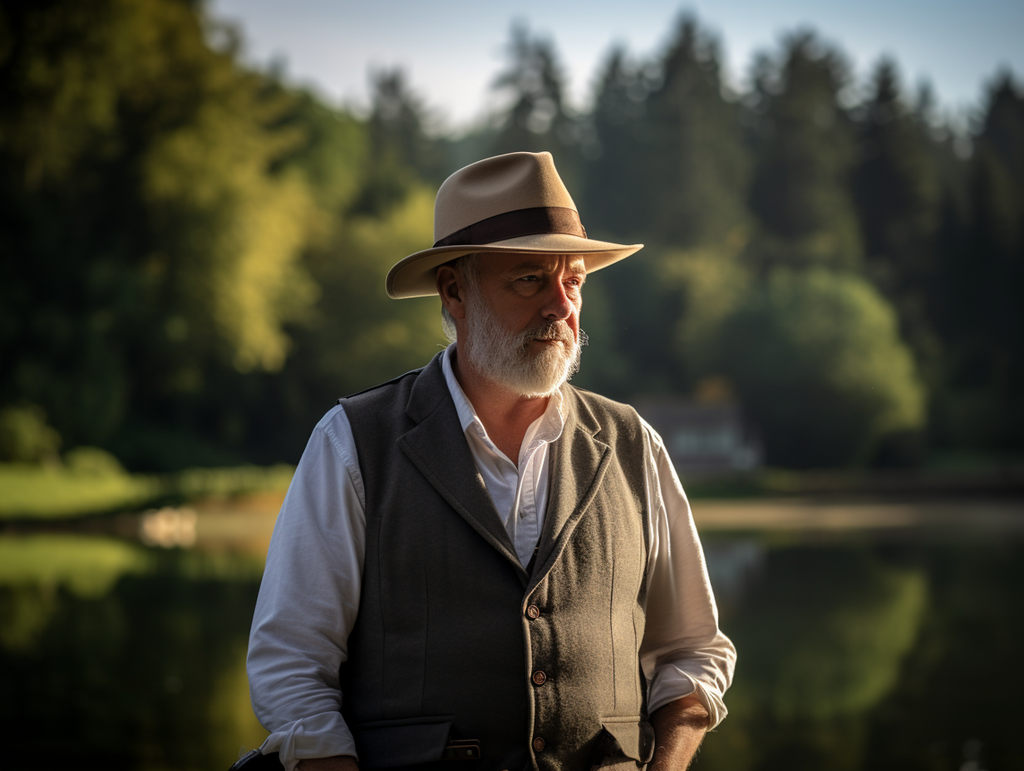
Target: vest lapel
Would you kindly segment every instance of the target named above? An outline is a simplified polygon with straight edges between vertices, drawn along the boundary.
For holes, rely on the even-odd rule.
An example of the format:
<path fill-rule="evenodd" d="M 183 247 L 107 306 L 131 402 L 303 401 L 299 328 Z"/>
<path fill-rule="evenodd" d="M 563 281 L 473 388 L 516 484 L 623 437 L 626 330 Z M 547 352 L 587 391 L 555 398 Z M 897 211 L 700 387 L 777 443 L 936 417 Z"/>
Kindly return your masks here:
<path fill-rule="evenodd" d="M 422 371 L 413 387 L 405 412 L 417 425 L 397 440 L 403 452 L 437 491 L 468 524 L 517 568 L 525 580 L 526 572 L 520 563 L 510 538 L 496 510 L 473 460 L 442 370 L 440 353 Z"/>
<path fill-rule="evenodd" d="M 561 438 L 551 446 L 549 494 L 535 567 L 530 582 L 530 590 L 541 581 L 564 549 L 577 525 L 586 512 L 604 476 L 611 458 L 611 447 L 596 438 L 601 429 L 596 420 L 580 402 L 571 387 L 565 385 L 562 390 L 566 412 L 566 418 Z"/>

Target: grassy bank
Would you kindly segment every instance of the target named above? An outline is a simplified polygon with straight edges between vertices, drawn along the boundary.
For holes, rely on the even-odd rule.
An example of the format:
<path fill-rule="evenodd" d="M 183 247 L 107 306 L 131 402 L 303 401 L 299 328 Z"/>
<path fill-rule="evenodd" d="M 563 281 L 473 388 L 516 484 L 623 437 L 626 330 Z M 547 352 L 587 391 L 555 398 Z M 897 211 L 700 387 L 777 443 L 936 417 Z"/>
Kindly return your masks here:
<path fill-rule="evenodd" d="M 0 520 L 73 518 L 113 512 L 138 511 L 153 507 L 216 500 L 224 501 L 260 493 L 284 493 L 291 479 L 295 467 L 284 465 L 265 467 L 196 468 L 165 475 L 130 474 L 115 463 L 80 462 L 53 466 L 0 464 Z M 684 487 L 690 499 L 732 499 L 795 497 L 869 497 L 889 499 L 944 496 L 1024 496 L 1024 468 L 1017 465 L 999 468 L 973 469 L 928 469 L 913 471 L 829 471 L 797 472 L 768 469 L 742 474 L 707 477 L 681 476 Z"/>
<path fill-rule="evenodd" d="M 282 491 L 286 489 L 294 471 L 292 466 L 214 468 L 190 469 L 163 475 L 129 474 L 119 467 L 91 468 L 18 464 L 0 464 L 0 519 L 55 519 L 77 517 L 113 512 L 140 510 L 155 506 L 188 502 L 211 498 L 229 498 L 257 493 Z"/>

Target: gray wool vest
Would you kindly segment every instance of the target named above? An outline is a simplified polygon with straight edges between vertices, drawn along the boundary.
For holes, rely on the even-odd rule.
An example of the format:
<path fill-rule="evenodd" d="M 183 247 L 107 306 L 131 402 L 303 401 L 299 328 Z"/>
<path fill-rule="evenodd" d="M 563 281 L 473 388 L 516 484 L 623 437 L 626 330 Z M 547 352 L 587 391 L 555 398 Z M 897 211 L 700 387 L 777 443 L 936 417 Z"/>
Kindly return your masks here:
<path fill-rule="evenodd" d="M 461 771 L 587 771 L 595 764 L 616 759 L 633 768 L 650 760 L 654 735 L 646 715 L 646 687 L 637 656 L 644 633 L 648 534 L 643 465 L 645 434 L 633 408 L 564 385 L 566 421 L 562 436 L 552 447 L 548 504 L 532 575 L 522 565 L 473 461 L 437 356 L 427 367 L 342 401 L 353 431 L 366 493 L 366 550 L 359 615 L 349 639 L 349 659 L 342 667 L 343 714 L 354 735 L 362 768 L 457 769 Z"/>

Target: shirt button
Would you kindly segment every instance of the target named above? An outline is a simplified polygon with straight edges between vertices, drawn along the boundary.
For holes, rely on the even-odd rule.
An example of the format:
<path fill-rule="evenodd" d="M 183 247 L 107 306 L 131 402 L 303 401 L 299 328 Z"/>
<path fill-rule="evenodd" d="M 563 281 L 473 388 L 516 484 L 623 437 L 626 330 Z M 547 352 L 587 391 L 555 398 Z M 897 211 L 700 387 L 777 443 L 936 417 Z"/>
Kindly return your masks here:
<path fill-rule="evenodd" d="M 533 619 L 537 619 L 542 614 L 538 606 L 534 604 L 530 604 L 526 610 L 526 614 L 528 618 Z"/>
<path fill-rule="evenodd" d="M 538 670 L 533 673 L 531 680 L 534 684 L 538 686 L 542 685 L 546 682 L 547 678 L 546 674 L 542 670 Z"/>
<path fill-rule="evenodd" d="M 532 743 L 533 751 L 539 752 L 543 751 L 545 747 L 545 740 L 541 737 L 535 737 Z"/>

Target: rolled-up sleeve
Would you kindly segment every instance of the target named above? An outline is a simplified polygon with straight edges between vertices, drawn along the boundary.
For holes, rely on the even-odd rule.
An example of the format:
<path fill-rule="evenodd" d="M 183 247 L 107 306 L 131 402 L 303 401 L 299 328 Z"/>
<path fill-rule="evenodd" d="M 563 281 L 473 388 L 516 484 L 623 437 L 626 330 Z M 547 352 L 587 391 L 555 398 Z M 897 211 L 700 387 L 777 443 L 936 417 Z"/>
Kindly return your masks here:
<path fill-rule="evenodd" d="M 340 406 L 328 412 L 315 429 L 302 456 L 275 525 L 250 634 L 247 664 L 253 708 L 262 725 L 271 733 L 262 748 L 264 752 L 277 751 L 287 771 L 292 771 L 299 759 L 356 754 L 354 740 L 340 712 L 342 699 L 339 683 L 339 667 L 347 659 L 347 640 L 358 613 L 365 545 L 365 498 L 349 422 Z"/>
<path fill-rule="evenodd" d="M 731 641 L 719 629 L 717 608 L 689 504 L 661 438 L 648 424 L 644 423 L 648 439 L 648 453 L 645 465 L 647 496 L 651 520 L 646 630 L 641 648 L 641 665 L 650 682 L 648 706 L 650 713 L 673 700 L 695 694 L 708 711 L 712 728 L 727 715 L 723 695 L 731 683 L 736 659 L 736 651 Z"/>

